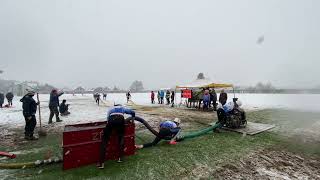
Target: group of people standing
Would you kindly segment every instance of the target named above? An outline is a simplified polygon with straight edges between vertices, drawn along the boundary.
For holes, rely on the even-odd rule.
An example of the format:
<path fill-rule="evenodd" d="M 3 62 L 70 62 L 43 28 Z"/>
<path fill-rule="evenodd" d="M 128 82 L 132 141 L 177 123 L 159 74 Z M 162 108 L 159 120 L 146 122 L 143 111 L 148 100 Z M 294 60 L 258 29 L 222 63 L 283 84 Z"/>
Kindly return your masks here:
<path fill-rule="evenodd" d="M 12 103 L 14 96 L 12 92 L 8 92 L 5 96 L 4 94 L 0 92 L 0 108 L 7 107 L 11 107 L 12 105 Z M 3 106 L 5 98 L 7 99 L 8 104 L 4 106 Z"/>
<path fill-rule="evenodd" d="M 211 106 L 212 105 L 214 109 L 215 110 L 216 110 L 217 104 L 217 94 L 215 90 L 216 89 L 212 89 L 206 88 L 208 89 L 203 89 L 203 99 L 202 97 L 203 103 L 203 109 L 209 109 Z M 223 105 L 225 105 L 227 101 L 228 97 L 227 93 L 223 90 L 221 90 L 219 97 L 219 102 Z"/>
<path fill-rule="evenodd" d="M 161 90 L 157 92 L 157 96 L 158 104 L 165 104 L 164 99 L 166 99 L 166 104 L 168 105 L 172 104 L 170 105 L 174 106 L 175 95 L 175 91 L 170 92 L 168 89 L 166 92 L 163 90 Z M 155 104 L 155 92 L 153 91 L 151 91 L 151 103 L 154 104 Z"/>
<path fill-rule="evenodd" d="M 25 127 L 25 139 L 28 140 L 36 140 L 39 138 L 34 137 L 34 130 L 37 124 L 36 119 L 37 106 L 41 105 L 40 104 L 39 99 L 37 103 L 33 98 L 35 94 L 35 92 L 31 90 L 27 92 L 27 94 L 19 101 L 22 102 L 23 115 L 25 119 L 26 124 Z M 58 90 L 54 89 L 50 92 L 49 107 L 50 112 L 48 124 L 52 124 L 53 122 L 52 120 L 55 115 L 56 119 L 56 122 L 62 122 L 62 121 L 59 116 L 60 113 L 62 117 L 70 114 L 69 109 L 69 104 L 66 104 L 67 101 L 64 99 L 60 105 L 59 97 L 65 93 L 63 92 L 58 92 Z"/>

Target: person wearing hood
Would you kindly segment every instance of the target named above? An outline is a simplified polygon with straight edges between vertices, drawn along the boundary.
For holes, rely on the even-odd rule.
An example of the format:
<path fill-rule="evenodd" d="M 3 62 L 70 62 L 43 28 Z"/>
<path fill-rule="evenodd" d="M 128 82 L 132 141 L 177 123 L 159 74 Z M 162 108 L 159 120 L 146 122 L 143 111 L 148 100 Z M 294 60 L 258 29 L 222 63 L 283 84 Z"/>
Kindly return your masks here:
<path fill-rule="evenodd" d="M 50 112 L 49 121 L 48 123 L 51 124 L 52 122 L 52 120 L 55 114 L 56 117 L 56 122 L 62 122 L 62 120 L 60 120 L 59 115 L 59 109 L 58 111 L 59 103 L 59 97 L 65 93 L 63 92 L 59 92 L 55 89 L 53 90 L 52 90 L 50 94 L 49 107 Z"/>
<path fill-rule="evenodd" d="M 9 106 L 13 106 L 12 105 L 13 98 L 14 96 L 12 92 L 8 92 L 6 95 L 6 96 L 8 103 Z"/>
<path fill-rule="evenodd" d="M 181 132 L 181 128 L 179 126 L 181 122 L 182 121 L 178 118 L 176 118 L 172 121 L 173 120 L 168 120 L 161 123 L 160 122 L 159 129 L 159 136 L 155 138 L 153 142 L 142 145 L 136 145 L 136 148 L 139 149 L 146 148 L 154 146 L 159 143 L 162 139 L 165 140 L 170 140 L 170 142 L 169 143 L 173 145 L 176 144 L 176 139 L 180 133 Z"/>
<path fill-rule="evenodd" d="M 35 94 L 35 92 L 31 91 L 30 91 L 19 101 L 22 102 L 23 115 L 25 119 L 26 124 L 25 127 L 25 139 L 28 140 L 37 140 L 37 138 L 33 136 L 35 127 L 36 127 L 36 117 L 37 105 L 39 105 L 39 102 L 35 103 L 37 102 L 33 99 L 33 97 Z"/>
<path fill-rule="evenodd" d="M 4 94 L 0 92 L 0 108 L 4 107 L 3 106 L 4 100 Z"/>

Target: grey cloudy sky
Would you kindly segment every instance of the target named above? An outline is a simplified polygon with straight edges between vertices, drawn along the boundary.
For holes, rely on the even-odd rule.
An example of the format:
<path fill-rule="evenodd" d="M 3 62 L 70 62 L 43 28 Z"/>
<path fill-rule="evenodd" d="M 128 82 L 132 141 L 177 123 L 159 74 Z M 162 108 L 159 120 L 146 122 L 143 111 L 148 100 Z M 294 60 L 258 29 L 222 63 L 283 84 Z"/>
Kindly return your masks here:
<path fill-rule="evenodd" d="M 196 76 L 198 72 L 203 72 L 213 80 L 244 85 L 254 84 L 259 81 L 272 83 L 277 86 L 288 87 L 315 86 L 320 84 L 318 77 L 318 71 L 320 63 L 320 0 L 314 0 L 200 0 L 163 0 L 159 1 L 145 0 L 0 0 L 0 69 L 4 69 L 3 78 L 21 80 L 37 80 L 41 82 L 47 82 L 60 87 L 67 86 L 72 87 L 80 85 L 87 87 L 100 86 L 111 86 L 116 85 L 126 89 L 133 80 L 142 80 L 147 88 L 166 87 L 190 81 Z M 262 34 L 266 40 L 260 45 L 255 42 Z"/>

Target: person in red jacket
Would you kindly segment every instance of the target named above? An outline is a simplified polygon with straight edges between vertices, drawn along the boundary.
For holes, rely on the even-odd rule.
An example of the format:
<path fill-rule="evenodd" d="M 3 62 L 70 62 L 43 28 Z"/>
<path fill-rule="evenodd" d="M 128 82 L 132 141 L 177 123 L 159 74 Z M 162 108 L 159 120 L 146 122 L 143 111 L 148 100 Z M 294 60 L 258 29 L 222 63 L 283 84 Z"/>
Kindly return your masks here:
<path fill-rule="evenodd" d="M 151 91 L 151 103 L 154 104 L 155 102 L 155 95 L 154 91 Z"/>

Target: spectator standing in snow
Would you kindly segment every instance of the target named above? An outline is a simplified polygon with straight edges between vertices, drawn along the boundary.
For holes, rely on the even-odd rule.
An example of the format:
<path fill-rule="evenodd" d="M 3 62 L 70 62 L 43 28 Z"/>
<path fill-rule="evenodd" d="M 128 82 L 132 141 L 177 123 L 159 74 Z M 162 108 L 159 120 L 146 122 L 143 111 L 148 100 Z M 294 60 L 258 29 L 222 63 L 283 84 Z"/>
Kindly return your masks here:
<path fill-rule="evenodd" d="M 172 107 L 174 107 L 175 95 L 175 91 L 172 91 L 171 94 L 171 101 Z"/>
<path fill-rule="evenodd" d="M 103 93 L 103 100 L 106 100 L 107 96 L 107 94 L 105 93 Z"/>
<path fill-rule="evenodd" d="M 170 92 L 171 91 L 167 90 L 166 95 L 167 105 L 171 104 L 170 103 Z"/>
<path fill-rule="evenodd" d="M 129 90 L 126 95 L 127 101 L 128 104 L 131 98 L 131 95 Z"/>
<path fill-rule="evenodd" d="M 60 120 L 59 115 L 59 109 L 58 111 L 59 103 L 59 97 L 65 93 L 63 92 L 59 92 L 55 89 L 53 89 L 50 94 L 49 107 L 50 112 L 49 121 L 48 123 L 51 124 L 52 122 L 52 120 L 55 114 L 56 118 L 56 122 L 62 122 L 62 120 Z"/>
<path fill-rule="evenodd" d="M 100 96 L 102 96 L 98 93 L 97 93 L 94 95 L 95 99 L 95 100 L 99 107 L 100 103 Z"/>
<path fill-rule="evenodd" d="M 217 101 L 217 95 L 215 89 L 212 89 L 210 93 L 210 101 L 211 99 L 210 105 L 211 103 L 212 102 L 214 110 L 216 111 Z"/>
<path fill-rule="evenodd" d="M 162 103 L 161 102 L 160 91 L 158 91 L 157 94 L 158 104 Z"/>
<path fill-rule="evenodd" d="M 203 109 L 206 110 L 209 108 L 210 101 L 211 103 L 209 91 L 207 88 L 204 92 L 203 99 L 203 104 L 204 102 Z"/>
<path fill-rule="evenodd" d="M 154 104 L 155 102 L 155 95 L 154 91 L 151 91 L 151 103 Z"/>
<path fill-rule="evenodd" d="M 0 92 L 0 108 L 4 107 L 3 106 L 4 100 L 4 94 Z"/>
<path fill-rule="evenodd" d="M 160 104 L 164 104 L 164 99 L 165 93 L 162 89 L 160 92 Z"/>
<path fill-rule="evenodd" d="M 19 101 L 22 102 L 23 114 L 26 123 L 25 128 L 25 139 L 28 140 L 36 140 L 38 139 L 33 136 L 35 127 L 37 122 L 36 121 L 36 117 L 37 105 L 39 105 L 39 101 L 37 104 L 33 97 L 35 93 L 36 92 L 30 91 Z"/>
<path fill-rule="evenodd" d="M 12 92 L 8 92 L 6 95 L 6 96 L 8 103 L 9 106 L 12 106 L 12 103 L 14 96 Z"/>

